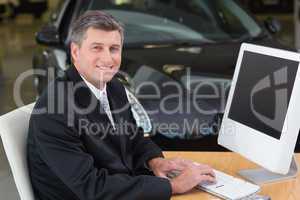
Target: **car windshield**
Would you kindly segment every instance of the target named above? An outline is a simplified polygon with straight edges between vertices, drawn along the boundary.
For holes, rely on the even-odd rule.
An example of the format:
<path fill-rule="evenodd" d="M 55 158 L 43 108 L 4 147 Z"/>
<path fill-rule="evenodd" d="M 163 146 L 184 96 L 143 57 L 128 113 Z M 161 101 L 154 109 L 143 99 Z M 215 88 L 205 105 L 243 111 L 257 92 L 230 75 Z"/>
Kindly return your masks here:
<path fill-rule="evenodd" d="M 103 10 L 111 14 L 125 25 L 125 44 L 136 43 L 159 43 L 157 44 L 172 42 L 192 42 L 207 43 L 242 39 L 246 37 L 257 37 L 262 31 L 253 18 L 248 15 L 234 0 L 146 0 L 93 0 L 88 9 L 94 10 L 97 9 Z"/>

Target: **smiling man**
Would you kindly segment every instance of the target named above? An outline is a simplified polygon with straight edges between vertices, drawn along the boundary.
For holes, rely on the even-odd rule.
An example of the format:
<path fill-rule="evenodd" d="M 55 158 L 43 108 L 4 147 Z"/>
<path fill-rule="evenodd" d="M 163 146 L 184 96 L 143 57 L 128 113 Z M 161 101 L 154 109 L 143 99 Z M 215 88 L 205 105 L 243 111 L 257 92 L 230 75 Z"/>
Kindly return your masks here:
<path fill-rule="evenodd" d="M 214 181 L 214 174 L 210 167 L 203 165 L 197 165 L 190 161 L 179 159 L 164 159 L 160 149 L 148 138 L 143 138 L 143 131 L 137 127 L 130 108 L 124 86 L 114 77 L 120 68 L 123 40 L 123 28 L 111 15 L 98 11 L 88 11 L 80 17 L 74 24 L 71 31 L 71 41 L 70 46 L 73 65 L 66 72 L 65 77 L 57 78 L 40 97 L 36 103 L 30 122 L 28 141 L 28 161 L 31 180 L 36 198 L 50 200 L 59 199 L 118 200 L 122 199 L 135 200 L 167 200 L 174 194 L 187 192 L 202 181 Z M 171 180 L 167 178 L 167 173 L 174 170 L 182 171 L 179 176 Z"/>

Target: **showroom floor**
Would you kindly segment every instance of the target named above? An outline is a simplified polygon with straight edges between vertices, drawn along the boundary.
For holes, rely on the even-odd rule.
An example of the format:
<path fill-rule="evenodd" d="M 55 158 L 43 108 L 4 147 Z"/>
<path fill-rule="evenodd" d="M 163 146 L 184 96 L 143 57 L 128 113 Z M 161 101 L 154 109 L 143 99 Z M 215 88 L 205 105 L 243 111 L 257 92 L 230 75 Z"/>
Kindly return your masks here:
<path fill-rule="evenodd" d="M 34 35 L 41 25 L 43 20 L 35 20 L 29 15 L 23 15 L 18 17 L 13 21 L 8 21 L 0 22 L 0 83 L 0 115 L 12 110 L 17 107 L 13 93 L 13 89 L 15 85 L 15 82 L 21 74 L 31 69 L 31 61 L 33 53 L 36 49 L 37 45 L 35 44 Z M 0 145 L 0 199 L 11 200 L 19 199 L 10 171 L 8 163 L 1 142 Z M 293 37 L 292 35 L 293 31 L 292 16 L 286 15 L 277 17 L 282 22 L 283 30 L 279 35 L 279 38 L 282 42 L 292 46 L 293 42 Z M 28 77 L 23 83 L 21 89 L 21 98 L 24 102 L 26 104 L 34 101 L 35 97 L 35 91 L 32 82 L 32 77 Z M 263 16 L 258 19 L 264 18 Z"/>
<path fill-rule="evenodd" d="M 13 89 L 18 76 L 30 69 L 31 69 L 31 59 L 36 47 L 34 35 L 42 23 L 42 20 L 34 20 L 31 16 L 26 15 L 15 18 L 17 19 L 13 21 L 5 21 L 0 24 L 0 80 L 0 115 L 12 110 L 17 107 L 14 98 Z M 1 142 L 0 151 L 0 193 L 1 195 L 0 200 L 19 199 L 9 168 Z M 28 77 L 23 83 L 21 89 L 21 98 L 25 105 L 26 104 L 34 101 L 35 97 L 35 93 L 32 82 L 32 77 Z"/>

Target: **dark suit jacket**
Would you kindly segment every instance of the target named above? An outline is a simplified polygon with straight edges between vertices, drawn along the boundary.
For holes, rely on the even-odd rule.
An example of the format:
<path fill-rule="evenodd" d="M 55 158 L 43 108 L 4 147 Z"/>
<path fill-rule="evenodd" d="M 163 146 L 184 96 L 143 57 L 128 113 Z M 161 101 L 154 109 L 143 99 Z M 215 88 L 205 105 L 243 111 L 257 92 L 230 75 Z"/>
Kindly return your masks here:
<path fill-rule="evenodd" d="M 162 156 L 161 150 L 148 139 L 143 137 L 143 131 L 137 128 L 129 106 L 124 87 L 118 80 L 114 79 L 107 84 L 107 93 L 114 120 L 117 128 L 113 129 L 107 116 L 101 107 L 98 101 L 81 78 L 75 67 L 71 67 L 67 71 L 65 77 L 57 79 L 49 85 L 47 89 L 37 101 L 30 122 L 28 140 L 28 162 L 31 179 L 35 195 L 38 199 L 57 200 L 72 200 L 77 199 L 84 200 L 119 200 L 123 199 L 134 200 L 163 200 L 170 199 L 171 193 L 169 180 L 153 176 L 145 165 L 150 158 Z M 113 113 L 118 109 L 123 109 L 119 112 Z"/>

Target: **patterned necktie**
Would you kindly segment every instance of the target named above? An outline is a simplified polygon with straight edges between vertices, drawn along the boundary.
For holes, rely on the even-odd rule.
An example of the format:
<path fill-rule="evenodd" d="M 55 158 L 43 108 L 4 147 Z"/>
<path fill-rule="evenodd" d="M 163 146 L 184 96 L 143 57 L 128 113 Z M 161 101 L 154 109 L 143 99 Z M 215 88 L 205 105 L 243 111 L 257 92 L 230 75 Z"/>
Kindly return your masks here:
<path fill-rule="evenodd" d="M 113 118 L 111 112 L 109 103 L 106 92 L 105 90 L 100 96 L 99 101 L 100 99 L 100 104 L 107 115 L 114 129 L 115 129 L 115 126 Z"/>

